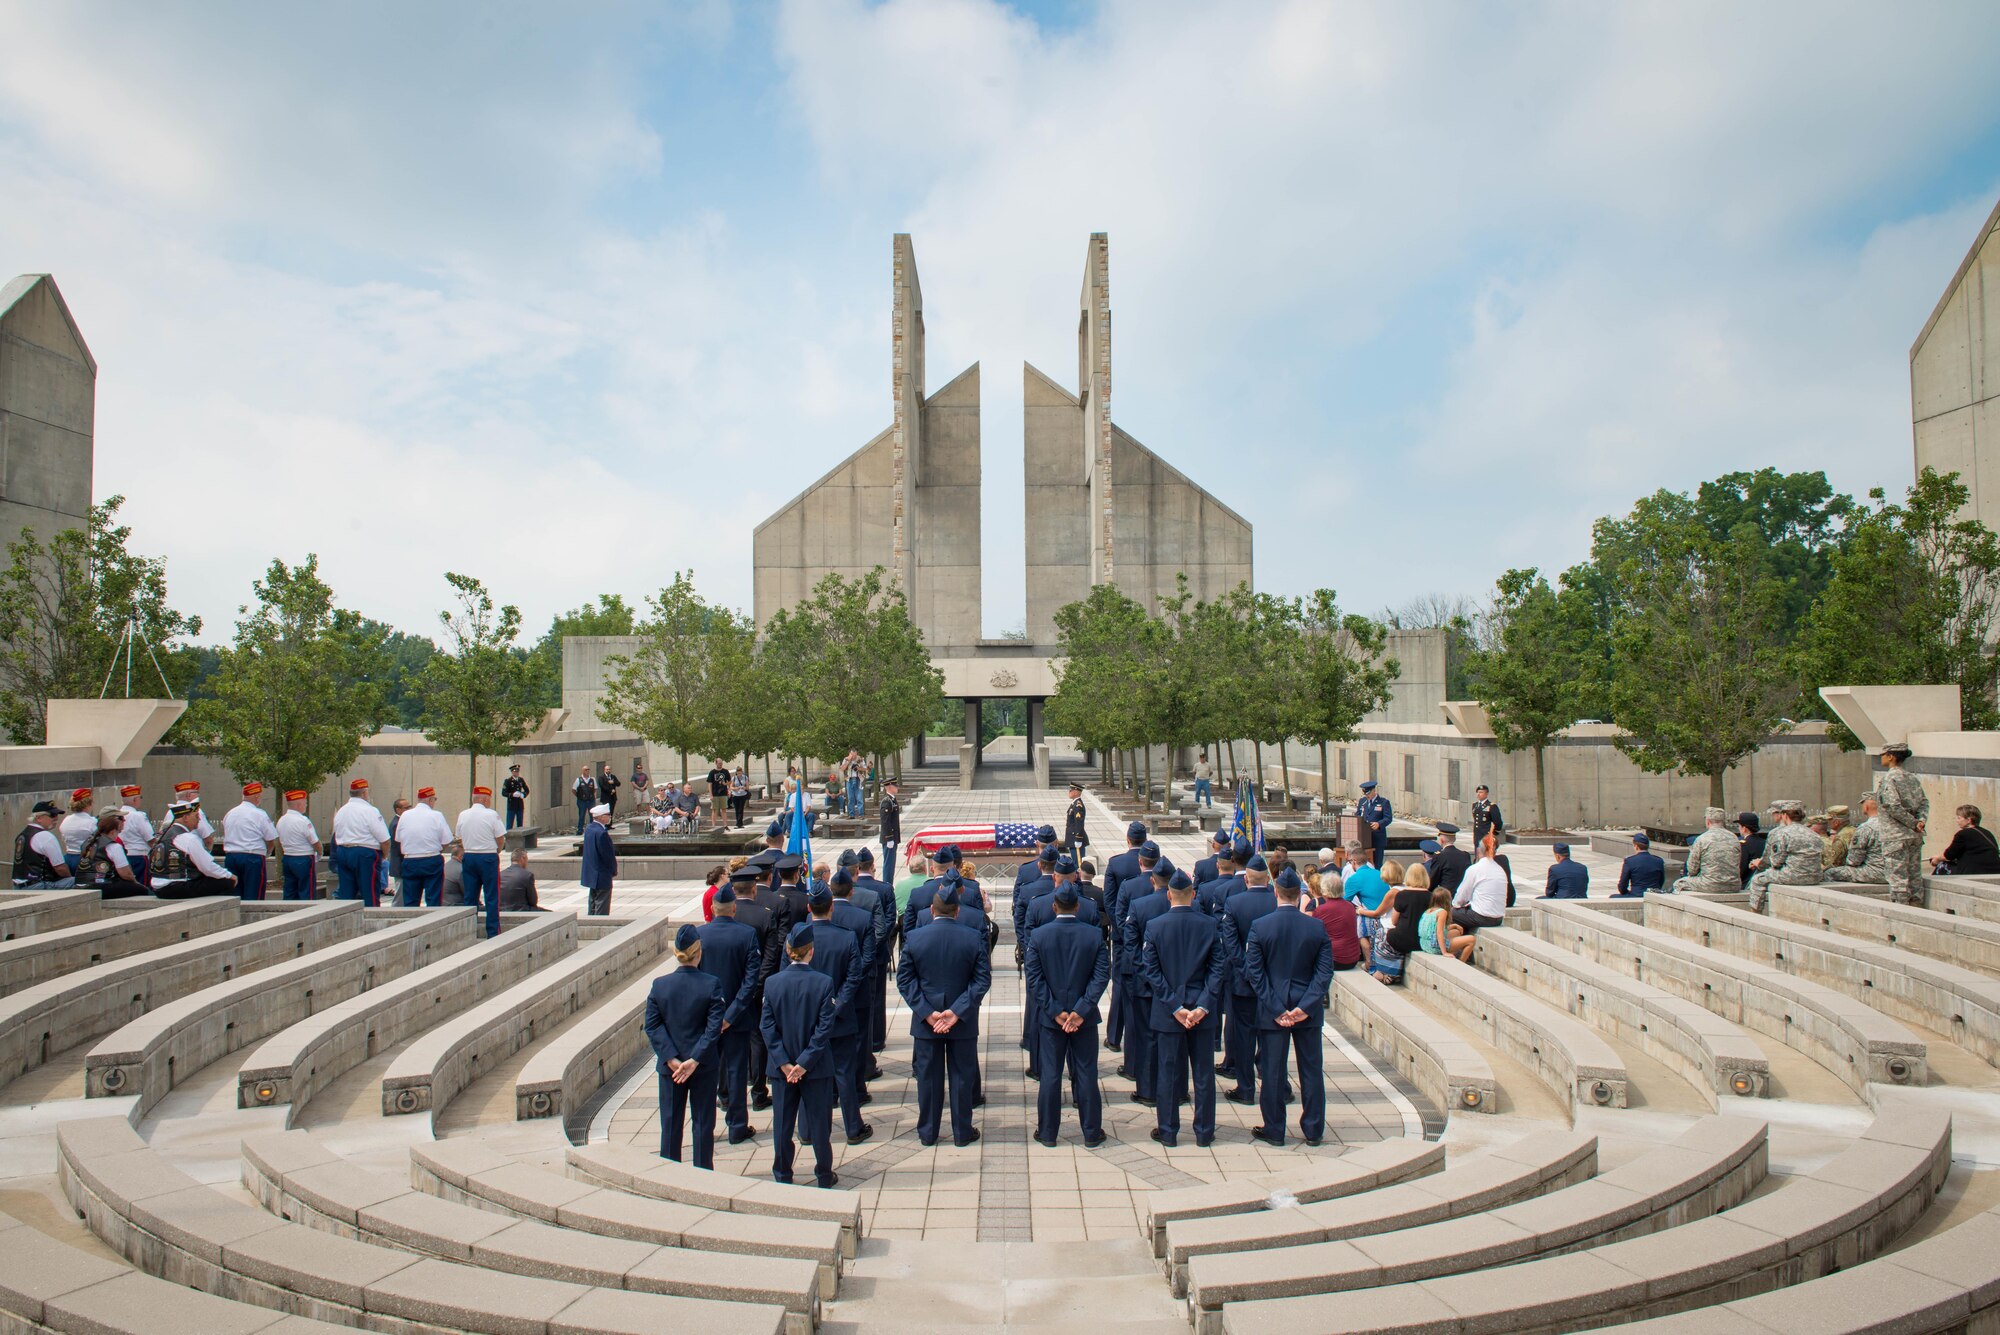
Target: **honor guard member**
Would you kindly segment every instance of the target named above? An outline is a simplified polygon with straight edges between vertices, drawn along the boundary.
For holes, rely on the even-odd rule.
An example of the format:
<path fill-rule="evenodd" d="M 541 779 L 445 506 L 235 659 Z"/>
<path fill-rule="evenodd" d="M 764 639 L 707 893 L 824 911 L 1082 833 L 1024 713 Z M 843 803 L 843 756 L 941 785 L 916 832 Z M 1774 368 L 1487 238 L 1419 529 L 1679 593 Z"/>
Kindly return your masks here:
<path fill-rule="evenodd" d="M 699 968 L 716 978 L 726 998 L 720 1044 L 720 1096 L 725 1102 L 729 1144 L 736 1145 L 756 1135 L 748 1122 L 753 1047 L 761 1057 L 761 987 L 764 974 L 764 937 L 770 926 L 770 910 L 746 898 L 760 872 L 742 867 L 718 890 L 712 902 L 715 918 L 700 928 L 703 950 Z M 755 1068 L 755 1084 L 764 1087 L 761 1064 Z"/>
<path fill-rule="evenodd" d="M 1035 1140 L 1045 1147 L 1055 1148 L 1061 1121 L 1063 1076 L 1068 1071 L 1086 1149 L 1105 1143 L 1097 1060 L 1099 1001 L 1110 978 L 1110 961 L 1101 930 L 1077 917 L 1080 900 L 1074 881 L 1064 878 L 1052 898 L 1053 918 L 1032 930 L 1026 954 L 1025 981 L 1037 1031 L 1040 1073 Z"/>
<path fill-rule="evenodd" d="M 644 1028 L 655 1055 L 659 1082 L 661 1158 L 682 1162 L 684 1135 L 691 1121 L 693 1167 L 712 1170 L 720 1067 L 718 1055 L 727 1000 L 716 976 L 702 970 L 703 929 L 689 922 L 677 930 L 674 947 L 678 968 L 654 979 L 644 1009 Z"/>
<path fill-rule="evenodd" d="M 236 878 L 214 861 L 199 831 L 200 812 L 198 802 L 182 800 L 169 807 L 173 818 L 154 848 L 152 885 L 154 894 L 164 898 L 186 898 L 236 893 Z"/>
<path fill-rule="evenodd" d="M 1735 893 L 1741 891 L 1740 866 L 1740 841 L 1733 831 L 1727 812 L 1722 807 L 1707 807 L 1704 814 L 1705 829 L 1689 846 L 1684 875 L 1673 883 L 1673 892 Z"/>
<path fill-rule="evenodd" d="M 857 891 L 864 889 L 872 891 L 877 897 L 876 1001 L 871 1011 L 872 1037 L 870 1047 L 871 1057 L 886 1047 L 887 983 L 892 972 L 891 959 L 898 924 L 894 888 L 874 875 L 874 854 L 864 845 L 856 853 L 855 883 Z M 879 1065 L 870 1060 L 869 1079 L 880 1075 Z"/>
<path fill-rule="evenodd" d="M 815 950 L 811 967 L 833 980 L 836 1015 L 828 1035 L 836 1091 L 847 1145 L 858 1145 L 872 1138 L 873 1131 L 861 1116 L 861 1046 L 864 1016 L 858 999 L 863 979 L 873 966 L 872 922 L 859 910 L 835 897 L 830 886 L 814 881 L 808 899 L 815 936 Z M 834 874 L 851 888 L 851 879 L 843 872 Z"/>
<path fill-rule="evenodd" d="M 57 830 L 64 852 L 66 865 L 73 876 L 76 872 L 83 846 L 96 831 L 97 817 L 94 811 L 94 789 L 84 787 L 73 790 L 70 798 L 69 813 L 62 818 Z"/>
<path fill-rule="evenodd" d="M 477 908 L 484 901 L 488 937 L 499 935 L 499 899 L 500 853 L 506 830 L 501 818 L 492 808 L 492 790 L 484 785 L 472 788 L 472 805 L 462 811 L 456 823 L 462 858 L 463 902 Z"/>
<path fill-rule="evenodd" d="M 1218 879 L 1220 864 L 1226 860 L 1231 846 L 1231 836 L 1226 830 L 1218 829 L 1211 835 L 1211 851 L 1209 856 L 1197 860 L 1190 875 L 1193 882 L 1197 887 L 1209 881 Z"/>
<path fill-rule="evenodd" d="M 1085 824 L 1087 813 L 1081 784 L 1071 783 L 1068 788 L 1069 803 L 1067 809 L 1063 842 L 1072 857 L 1081 860 L 1090 844 Z"/>
<path fill-rule="evenodd" d="M 609 804 L 600 802 L 591 809 L 591 819 L 585 833 L 580 880 L 588 895 L 587 914 L 591 916 L 607 916 L 610 912 L 613 887 L 618 864 L 614 844 L 608 828 L 611 812 Z"/>
<path fill-rule="evenodd" d="M 141 785 L 124 785 L 119 792 L 127 816 L 119 837 L 124 844 L 135 876 L 142 885 L 149 883 L 151 847 L 156 833 L 149 817 L 138 805 L 144 795 Z"/>
<path fill-rule="evenodd" d="M 309 795 L 306 790 L 288 790 L 283 794 L 286 808 L 275 823 L 275 827 L 281 861 L 282 897 L 287 901 L 312 899 L 315 895 L 317 862 L 322 844 L 313 823 L 305 813 Z"/>
<path fill-rule="evenodd" d="M 379 812 L 368 800 L 369 785 L 366 780 L 357 778 L 350 782 L 348 800 L 334 815 L 331 828 L 334 844 L 333 858 L 337 879 L 335 898 L 360 899 L 370 908 L 378 906 L 378 867 L 388 851 L 390 837 L 388 829 Z"/>
<path fill-rule="evenodd" d="M 1909 745 L 1898 743 L 1883 747 L 1881 754 L 1882 773 L 1878 777 L 1875 791 L 1881 822 L 1879 837 L 1887 871 L 1892 903 L 1917 903 L 1921 890 L 1921 841 L 1926 830 L 1929 802 L 1920 782 L 1902 767 L 1912 754 Z"/>
<path fill-rule="evenodd" d="M 523 826 L 525 822 L 525 803 L 531 791 L 529 785 L 521 776 L 521 765 L 515 764 L 509 766 L 509 776 L 502 781 L 501 794 L 506 804 L 505 829 L 510 830 Z"/>
<path fill-rule="evenodd" d="M 898 990 L 911 1012 L 914 1077 L 918 1094 L 917 1138 L 926 1148 L 937 1143 L 948 1077 L 953 1141 L 960 1148 L 980 1139 L 972 1119 L 977 1080 L 978 1048 L 978 1007 L 991 985 L 990 965 L 980 936 L 953 921 L 959 910 L 956 886 L 945 886 L 932 901 L 934 920 L 905 936 L 897 973 Z"/>
<path fill-rule="evenodd" d="M 261 900 L 265 897 L 267 857 L 278 853 L 278 833 L 275 823 L 257 802 L 264 785 L 253 781 L 242 786 L 243 800 L 223 816 L 222 826 L 225 868 L 236 878 L 240 897 L 245 900 Z"/>
<path fill-rule="evenodd" d="M 882 867 L 885 875 L 893 881 L 896 855 L 902 840 L 900 825 L 900 806 L 898 798 L 898 780 L 889 777 L 882 785 L 882 795 L 879 816 L 879 841 L 882 852 Z"/>
<path fill-rule="evenodd" d="M 1377 794 L 1377 782 L 1371 779 L 1362 782 L 1359 787 L 1364 796 L 1357 806 L 1357 816 L 1362 824 L 1364 840 L 1368 844 L 1371 863 L 1379 870 L 1386 854 L 1389 830 L 1394 817 L 1393 809 L 1387 799 Z"/>
<path fill-rule="evenodd" d="M 1223 922 L 1193 908 L 1195 887 L 1190 877 L 1179 874 L 1169 881 L 1169 910 L 1148 924 L 1141 965 L 1151 991 L 1149 1021 L 1156 1050 L 1156 1127 L 1151 1137 L 1168 1147 L 1176 1146 L 1180 1125 L 1180 1104 L 1187 1100 L 1192 1081 L 1192 1129 L 1198 1146 L 1207 1147 L 1213 1142 L 1216 1118 L 1215 1063 L 1217 1032 L 1229 951 Z"/>
<path fill-rule="evenodd" d="M 1225 1031 L 1225 1059 L 1237 1081 L 1225 1096 L 1232 1102 L 1245 1105 L 1257 1103 L 1257 1081 L 1261 1048 L 1257 1019 L 1257 995 L 1247 971 L 1235 957 L 1248 940 L 1256 922 L 1277 909 L 1278 901 L 1267 871 L 1256 869 L 1255 858 L 1246 874 L 1246 888 L 1228 898 L 1224 911 L 1223 951 L 1229 958 Z"/>
<path fill-rule="evenodd" d="M 1276 887 L 1278 909 L 1255 921 L 1243 952 L 1243 961 L 1258 999 L 1257 1023 L 1261 1031 L 1262 1125 L 1252 1130 L 1253 1137 L 1278 1148 L 1284 1144 L 1288 1057 L 1296 1055 L 1302 1111 L 1300 1130 L 1307 1146 L 1318 1147 L 1325 1132 L 1325 1101 L 1322 1030 L 1327 993 L 1332 981 L 1333 962 L 1330 938 L 1318 920 L 1297 910 L 1300 891 L 1294 879 Z"/>
<path fill-rule="evenodd" d="M 1135 1085 L 1130 1101 L 1153 1107 L 1156 1100 L 1154 1082 L 1157 1074 L 1150 1009 L 1151 989 L 1140 968 L 1147 925 L 1170 909 L 1168 891 L 1176 872 L 1170 860 L 1158 858 L 1143 881 L 1129 881 L 1121 892 L 1127 903 L 1119 964 L 1131 963 L 1131 974 L 1119 985 L 1129 999 L 1130 1011 L 1127 1018 L 1127 1061 L 1124 1065 Z"/>
<path fill-rule="evenodd" d="M 26 826 L 17 834 L 14 844 L 12 881 L 15 888 L 38 889 L 70 888 L 76 882 L 68 866 L 60 838 L 54 830 L 62 815 L 54 803 L 45 800 L 34 803 Z"/>
<path fill-rule="evenodd" d="M 1126 833 L 1127 847 L 1106 860 L 1103 878 L 1103 897 L 1113 925 L 1114 984 L 1110 1001 L 1111 1016 L 1106 1037 L 1106 1047 L 1113 1052 L 1121 1051 L 1130 1016 L 1129 998 L 1125 995 L 1126 979 L 1132 976 L 1136 961 L 1123 960 L 1125 904 L 1120 892 L 1123 881 L 1141 876 L 1139 849 L 1147 841 L 1148 829 L 1144 822 L 1134 821 L 1128 825 Z M 1079 788 L 1072 784 L 1073 811 L 1080 810 Z M 1138 888 L 1141 895 L 1150 893 L 1150 885 L 1143 884 Z M 1072 847 L 1069 852 L 1073 858 L 1080 859 L 1082 855 Z"/>
<path fill-rule="evenodd" d="M 761 1027 L 767 1053 L 766 1076 L 774 1089 L 773 1179 L 780 1183 L 792 1183 L 796 1141 L 805 1141 L 814 1151 L 816 1185 L 827 1189 L 839 1182 L 832 1163 L 831 1118 L 836 1082 L 829 1038 L 837 1012 L 835 981 L 812 967 L 820 929 L 810 921 L 793 926 L 786 940 L 787 967 L 766 982 Z"/>
<path fill-rule="evenodd" d="M 1449 822 L 1439 822 L 1436 827 L 1439 849 L 1430 859 L 1428 870 L 1433 888 L 1443 888 L 1455 894 L 1473 862 L 1471 854 L 1457 845 L 1459 827 Z"/>
<path fill-rule="evenodd" d="M 1473 836 L 1473 846 L 1478 847 L 1488 833 L 1492 834 L 1497 845 L 1504 842 L 1504 819 L 1499 805 L 1491 800 L 1488 785 L 1480 784 L 1475 789 L 1475 799 L 1472 810 Z"/>

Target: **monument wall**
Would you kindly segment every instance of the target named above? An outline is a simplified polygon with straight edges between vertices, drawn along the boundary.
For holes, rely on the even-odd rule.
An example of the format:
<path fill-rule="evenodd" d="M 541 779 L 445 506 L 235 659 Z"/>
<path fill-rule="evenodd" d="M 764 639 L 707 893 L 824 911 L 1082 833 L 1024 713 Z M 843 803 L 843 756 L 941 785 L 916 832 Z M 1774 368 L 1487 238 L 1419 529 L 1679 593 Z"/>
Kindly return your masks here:
<path fill-rule="evenodd" d="M 1910 362 L 1915 468 L 1957 473 L 1970 491 L 1969 514 L 2000 531 L 2000 231 L 2000 205 L 1987 218 L 1965 258 L 1911 349 Z"/>
<path fill-rule="evenodd" d="M 57 531 L 86 523 L 92 496 L 95 362 L 53 279 L 44 273 L 18 276 L 0 288 L 0 536 L 11 542 L 25 526 L 45 541 Z"/>

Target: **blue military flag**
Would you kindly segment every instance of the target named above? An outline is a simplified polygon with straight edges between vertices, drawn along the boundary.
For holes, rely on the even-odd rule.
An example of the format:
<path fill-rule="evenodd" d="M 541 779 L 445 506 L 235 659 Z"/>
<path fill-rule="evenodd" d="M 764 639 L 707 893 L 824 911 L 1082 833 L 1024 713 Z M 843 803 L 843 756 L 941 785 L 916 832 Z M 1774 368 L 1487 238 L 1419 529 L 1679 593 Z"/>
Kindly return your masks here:
<path fill-rule="evenodd" d="M 804 862 L 804 879 L 811 880 L 813 861 L 811 847 L 811 833 L 805 786 L 801 780 L 790 797 L 788 804 L 789 828 L 786 845 L 787 853 L 800 855 Z"/>
<path fill-rule="evenodd" d="M 1259 853 L 1265 849 L 1264 832 L 1253 783 L 1247 779 L 1239 779 L 1236 788 L 1236 801 L 1229 828 L 1233 842 L 1247 843 Z"/>

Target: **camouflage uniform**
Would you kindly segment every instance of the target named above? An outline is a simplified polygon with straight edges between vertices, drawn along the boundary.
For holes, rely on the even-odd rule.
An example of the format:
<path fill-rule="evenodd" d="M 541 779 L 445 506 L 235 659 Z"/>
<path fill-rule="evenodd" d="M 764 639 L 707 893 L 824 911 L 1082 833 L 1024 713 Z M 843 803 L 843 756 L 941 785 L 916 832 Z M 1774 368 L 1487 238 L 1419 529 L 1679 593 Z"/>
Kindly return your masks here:
<path fill-rule="evenodd" d="M 1736 893 L 1742 889 L 1739 873 L 1741 842 L 1726 826 L 1710 826 L 1694 840 L 1689 849 L 1685 875 L 1673 883 L 1672 892 Z"/>
<path fill-rule="evenodd" d="M 1837 814 L 1842 823 L 1840 828 L 1829 837 L 1824 855 L 1825 865 L 1829 869 L 1845 866 L 1848 852 L 1855 837 L 1855 826 L 1847 821 L 1847 812 L 1843 810 Z"/>
<path fill-rule="evenodd" d="M 1825 874 L 1822 860 L 1824 840 L 1805 824 L 1795 822 L 1777 824 L 1767 839 L 1763 856 L 1764 866 L 1752 876 L 1747 887 L 1752 911 L 1763 912 L 1770 884 L 1810 885 L 1822 883 Z M 1783 810 L 1777 803 L 1772 810 Z"/>
<path fill-rule="evenodd" d="M 1882 842 L 1891 901 L 1898 903 L 1917 903 L 1921 886 L 1921 834 L 1917 826 L 1927 819 L 1929 803 L 1919 780 L 1901 766 L 1883 770 L 1878 777 L 1875 792 L 1880 812 Z"/>
<path fill-rule="evenodd" d="M 1854 832 L 1843 864 L 1827 869 L 1826 878 L 1829 882 L 1856 884 L 1888 884 L 1889 877 L 1886 853 L 1881 834 L 1882 818 L 1878 815 L 1865 820 Z"/>

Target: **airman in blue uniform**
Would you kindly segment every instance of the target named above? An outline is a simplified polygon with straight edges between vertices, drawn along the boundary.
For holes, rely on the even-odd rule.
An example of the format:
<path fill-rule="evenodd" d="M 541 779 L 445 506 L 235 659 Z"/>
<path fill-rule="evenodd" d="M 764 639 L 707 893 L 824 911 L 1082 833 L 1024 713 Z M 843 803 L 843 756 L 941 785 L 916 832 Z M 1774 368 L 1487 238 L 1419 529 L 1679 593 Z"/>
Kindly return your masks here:
<path fill-rule="evenodd" d="M 1137 894 L 1139 882 L 1128 882 L 1124 892 L 1129 904 L 1123 930 L 1123 960 L 1130 960 L 1134 969 L 1126 987 L 1133 1009 L 1127 1023 L 1128 1069 L 1136 1087 L 1130 1099 L 1145 1106 L 1155 1106 L 1157 1070 L 1151 1014 L 1151 987 L 1141 968 L 1145 934 L 1150 923 L 1167 912 L 1170 906 L 1168 892 L 1174 878 L 1190 879 L 1175 869 L 1170 860 L 1161 857 L 1150 869 L 1151 893 Z"/>
<path fill-rule="evenodd" d="M 816 931 L 812 968 L 834 979 L 837 1014 L 829 1038 L 844 1134 L 850 1146 L 872 1139 L 873 1131 L 861 1116 L 861 1052 L 866 1018 L 861 999 L 862 982 L 873 969 L 872 920 L 861 910 L 837 897 L 833 887 L 815 883 L 807 899 Z M 845 872 L 834 873 L 833 881 L 852 881 Z M 851 884 L 842 884 L 841 891 L 851 891 Z"/>
<path fill-rule="evenodd" d="M 1392 807 L 1386 798 L 1377 795 L 1377 783 L 1373 780 L 1365 780 L 1359 786 L 1364 795 L 1357 807 L 1357 815 L 1362 825 L 1362 834 L 1370 849 L 1371 862 L 1379 871 L 1386 853 L 1389 829 L 1394 815 Z"/>
<path fill-rule="evenodd" d="M 932 921 L 909 933 L 904 940 L 897 974 L 898 990 L 910 1009 L 914 1076 L 918 1091 L 918 1140 L 925 1146 L 936 1144 L 949 1076 L 953 1144 L 964 1146 L 980 1139 L 971 1121 L 977 1085 L 979 1004 L 990 988 L 990 967 L 981 934 L 954 921 L 959 910 L 957 886 L 941 886 L 931 902 Z"/>
<path fill-rule="evenodd" d="M 1156 1048 L 1156 1127 L 1151 1137 L 1169 1147 L 1176 1145 L 1180 1126 L 1180 1104 L 1187 1099 L 1191 1075 L 1193 1100 L 1192 1127 L 1198 1147 L 1211 1145 L 1215 1131 L 1215 1060 L 1217 1024 L 1228 953 L 1224 923 L 1193 908 L 1195 888 L 1190 877 L 1178 873 L 1169 881 L 1169 909 L 1147 923 L 1141 966 L 1151 991 L 1148 1021 Z"/>
<path fill-rule="evenodd" d="M 1211 854 L 1196 861 L 1190 877 L 1197 887 L 1219 877 L 1219 864 L 1226 859 L 1232 843 L 1231 835 L 1226 830 L 1218 829 L 1211 836 Z"/>
<path fill-rule="evenodd" d="M 874 907 L 877 918 L 874 993 L 874 1004 L 871 1010 L 870 1060 L 867 1065 L 867 1078 L 872 1079 L 880 1075 L 879 1065 L 872 1057 L 886 1047 L 887 990 L 890 973 L 890 958 L 899 924 L 894 887 L 874 876 L 875 857 L 872 849 L 865 845 L 856 852 L 855 885 L 857 892 L 865 889 L 875 894 L 877 901 Z"/>
<path fill-rule="evenodd" d="M 692 1121 L 692 1162 L 696 1168 L 713 1169 L 720 1043 L 727 1002 L 719 979 L 699 968 L 703 955 L 702 929 L 691 923 L 679 927 L 674 943 L 679 968 L 654 980 L 644 1009 L 644 1028 L 656 1056 L 659 1085 L 662 1158 L 681 1162 L 685 1132 Z"/>
<path fill-rule="evenodd" d="M 1038 1091 L 1036 1141 L 1054 1149 L 1061 1120 L 1063 1075 L 1069 1072 L 1085 1146 L 1093 1149 L 1105 1141 L 1097 1060 L 1099 1000 L 1110 978 L 1110 962 L 1100 929 L 1077 918 L 1080 897 L 1073 881 L 1065 879 L 1053 896 L 1054 918 L 1032 930 L 1026 953 L 1025 980 L 1038 1032 L 1040 1082 Z"/>
<path fill-rule="evenodd" d="M 830 1188 L 839 1182 L 832 1163 L 831 1120 L 836 1085 L 829 1038 L 837 1013 L 835 981 L 812 967 L 817 927 L 810 921 L 793 926 L 786 940 L 787 967 L 766 982 L 761 1026 L 768 1055 L 767 1076 L 774 1090 L 773 1179 L 780 1183 L 792 1183 L 796 1139 L 810 1145 L 814 1152 L 816 1185 Z"/>
<path fill-rule="evenodd" d="M 1228 927 L 1225 938 L 1232 956 L 1227 1002 L 1228 1010 L 1225 1031 L 1225 1059 L 1237 1081 L 1226 1097 L 1232 1102 L 1245 1105 L 1257 1102 L 1257 1065 L 1261 1048 L 1257 1023 L 1257 998 L 1247 972 L 1233 956 L 1241 951 L 1257 921 L 1277 909 L 1277 897 L 1269 886 L 1269 875 L 1260 856 L 1253 855 L 1245 874 L 1247 888 L 1229 898 L 1225 910 Z"/>
<path fill-rule="evenodd" d="M 756 1134 L 748 1125 L 748 1067 L 751 1051 L 750 1032 L 758 1026 L 762 964 L 762 944 L 756 929 L 737 920 L 737 877 L 731 883 L 719 886 L 712 902 L 714 920 L 699 928 L 702 950 L 698 968 L 716 980 L 726 1001 L 720 1029 L 720 1076 L 725 1103 L 729 1143 L 738 1145 Z"/>
<path fill-rule="evenodd" d="M 1284 1144 L 1288 1057 L 1296 1055 L 1300 1086 L 1301 1132 L 1308 1146 L 1318 1146 L 1324 1134 L 1325 1104 L 1322 1030 L 1327 993 L 1333 974 L 1331 942 L 1319 919 L 1298 911 L 1299 890 L 1294 885 L 1277 887 L 1278 909 L 1256 920 L 1243 951 L 1243 962 L 1258 1000 L 1257 1020 L 1262 1048 L 1260 1059 L 1262 1124 L 1252 1136 L 1278 1148 Z"/>
<path fill-rule="evenodd" d="M 1132 975 L 1132 968 L 1123 958 L 1123 921 L 1125 905 L 1121 895 L 1121 883 L 1140 874 L 1139 850 L 1147 842 L 1148 830 L 1144 822 L 1132 821 L 1126 831 L 1128 848 L 1106 860 L 1102 877 L 1103 900 L 1113 925 L 1114 982 L 1110 1003 L 1110 1018 L 1106 1031 L 1106 1047 L 1113 1052 L 1121 1052 L 1129 1018 L 1128 980 Z M 1140 886 L 1139 894 L 1150 893 L 1150 887 Z M 1121 1067 L 1121 1073 L 1129 1074 L 1129 1070 Z"/>

